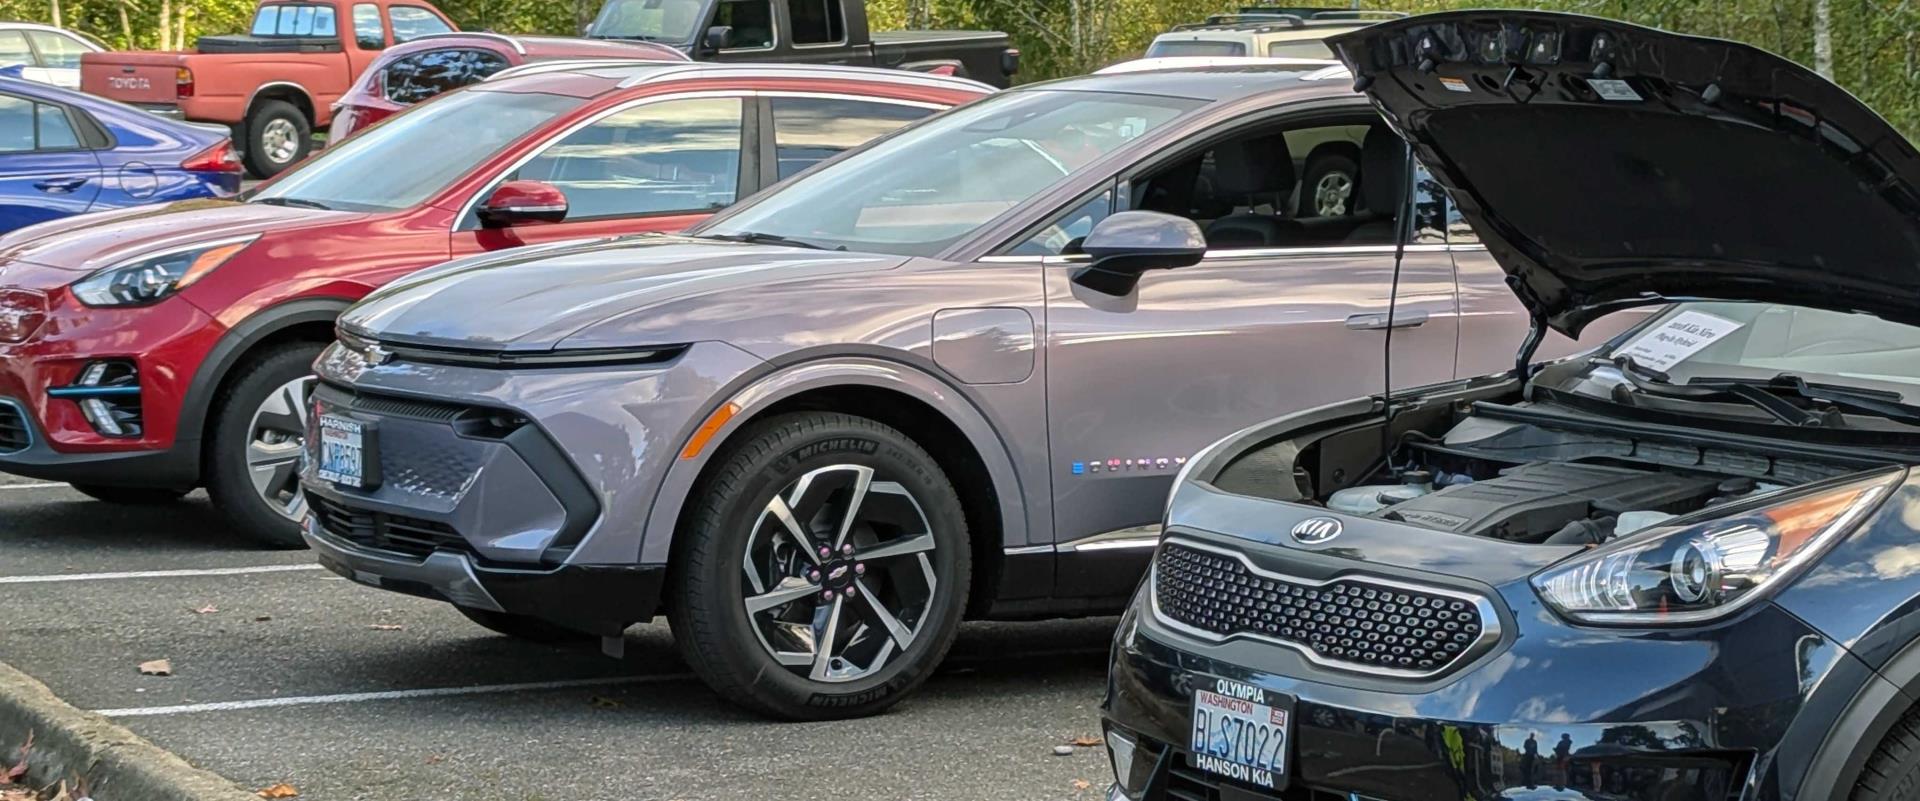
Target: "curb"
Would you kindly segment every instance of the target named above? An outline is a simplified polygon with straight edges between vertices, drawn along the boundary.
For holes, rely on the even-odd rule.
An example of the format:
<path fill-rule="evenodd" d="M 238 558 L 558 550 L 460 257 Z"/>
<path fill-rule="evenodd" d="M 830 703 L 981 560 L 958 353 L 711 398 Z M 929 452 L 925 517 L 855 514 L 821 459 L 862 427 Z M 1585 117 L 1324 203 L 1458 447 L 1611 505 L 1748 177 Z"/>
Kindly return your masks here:
<path fill-rule="evenodd" d="M 13 763 L 30 733 L 33 741 L 28 756 L 27 785 L 38 787 L 80 777 L 93 801 L 258 801 L 258 797 L 219 775 L 193 766 L 104 717 L 78 709 L 57 697 L 46 685 L 0 661 L 0 762 Z"/>

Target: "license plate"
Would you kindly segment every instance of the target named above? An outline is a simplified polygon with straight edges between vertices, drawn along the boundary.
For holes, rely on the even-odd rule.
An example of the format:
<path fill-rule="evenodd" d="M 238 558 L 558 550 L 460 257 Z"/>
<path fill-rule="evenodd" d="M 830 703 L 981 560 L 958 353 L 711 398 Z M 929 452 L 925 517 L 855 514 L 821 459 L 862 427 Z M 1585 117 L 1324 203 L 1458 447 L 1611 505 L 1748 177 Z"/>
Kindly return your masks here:
<path fill-rule="evenodd" d="M 1277 789 L 1285 787 L 1290 744 L 1292 699 L 1251 685 L 1220 679 L 1195 681 L 1189 762 L 1193 767 L 1258 787 Z"/>
<path fill-rule="evenodd" d="M 373 474 L 367 468 L 370 456 L 369 427 L 364 421 L 323 413 L 318 420 L 319 443 L 315 475 L 320 480 L 354 488 L 369 488 L 373 483 Z"/>

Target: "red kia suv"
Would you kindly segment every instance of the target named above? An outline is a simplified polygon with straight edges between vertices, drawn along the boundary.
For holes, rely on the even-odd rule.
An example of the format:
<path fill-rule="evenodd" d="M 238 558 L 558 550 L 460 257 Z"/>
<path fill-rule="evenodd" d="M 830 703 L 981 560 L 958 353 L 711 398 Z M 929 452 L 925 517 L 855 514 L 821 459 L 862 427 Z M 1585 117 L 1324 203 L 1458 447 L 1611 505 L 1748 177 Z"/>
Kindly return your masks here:
<path fill-rule="evenodd" d="M 309 366 L 332 335 L 335 315 L 374 288 L 423 267 L 474 253 L 581 238 L 679 230 L 763 186 L 934 112 L 993 91 L 982 83 L 938 76 L 849 67 L 635 63 L 558 68 L 472 86 L 416 107 L 343 142 L 238 199 L 190 201 L 90 215 L 26 228 L 0 239 L 0 471 L 67 483 L 101 501 L 166 502 L 202 485 L 241 532 L 267 544 L 298 547 L 305 504 L 297 484 Z"/>

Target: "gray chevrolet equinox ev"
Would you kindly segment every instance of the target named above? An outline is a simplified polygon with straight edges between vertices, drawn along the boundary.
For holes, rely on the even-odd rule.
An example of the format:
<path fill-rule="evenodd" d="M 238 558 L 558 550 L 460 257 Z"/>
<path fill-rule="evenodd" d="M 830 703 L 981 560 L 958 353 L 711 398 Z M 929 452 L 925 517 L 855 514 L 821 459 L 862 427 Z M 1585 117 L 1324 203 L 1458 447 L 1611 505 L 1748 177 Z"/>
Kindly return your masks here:
<path fill-rule="evenodd" d="M 797 176 L 686 234 L 563 243 L 450 262 L 394 284 L 347 312 L 317 367 L 303 484 L 313 506 L 305 535 L 326 566 L 360 583 L 449 601 L 482 626 L 529 639 L 608 636 L 665 611 L 688 662 L 724 697 L 771 716 L 809 720 L 871 714 L 902 698 L 932 672 L 965 618 L 1022 618 L 1111 612 L 1121 609 L 1152 555 L 1164 499 L 1178 469 L 1207 442 L 1282 412 L 1382 389 L 1400 207 L 1414 209 L 1390 337 L 1393 384 L 1408 387 L 1505 369 L 1529 324 L 1499 269 L 1425 180 L 1409 200 L 1405 146 L 1350 84 L 1345 68 L 1253 66 L 1084 77 L 1020 88 L 943 114 Z M 1361 128 L 1359 195 L 1342 216 L 1301 216 L 1294 175 L 1312 155 L 1294 142 L 1354 147 L 1326 128 Z"/>

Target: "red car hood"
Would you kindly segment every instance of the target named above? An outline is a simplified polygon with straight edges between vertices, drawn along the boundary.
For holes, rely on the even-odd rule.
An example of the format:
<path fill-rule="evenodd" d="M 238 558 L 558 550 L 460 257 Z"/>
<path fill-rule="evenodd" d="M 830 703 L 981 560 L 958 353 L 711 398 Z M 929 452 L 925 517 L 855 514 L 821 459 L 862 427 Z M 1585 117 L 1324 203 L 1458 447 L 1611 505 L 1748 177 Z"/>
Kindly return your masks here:
<path fill-rule="evenodd" d="M 208 199 L 87 214 L 23 228 L 0 238 L 0 285 L 33 288 L 49 288 L 73 281 L 77 273 L 87 273 L 148 252 L 269 231 L 283 233 L 352 220 L 365 214 Z"/>

